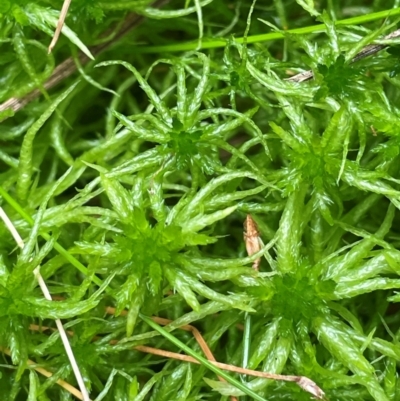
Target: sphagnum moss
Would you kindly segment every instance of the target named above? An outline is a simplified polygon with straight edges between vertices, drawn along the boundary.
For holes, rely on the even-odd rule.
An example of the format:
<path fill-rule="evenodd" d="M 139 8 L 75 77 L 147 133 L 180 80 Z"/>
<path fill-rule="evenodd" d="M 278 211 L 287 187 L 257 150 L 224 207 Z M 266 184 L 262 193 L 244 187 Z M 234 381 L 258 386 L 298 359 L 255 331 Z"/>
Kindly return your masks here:
<path fill-rule="evenodd" d="M 294 384 L 231 374 L 229 383 L 216 383 L 216 375 L 202 366 L 147 355 L 132 348 L 141 345 L 176 352 L 180 347 L 201 354 L 190 334 L 175 329 L 192 323 L 200 330 L 217 361 L 261 371 L 309 377 L 325 391 L 328 400 L 400 400 L 396 366 L 400 359 L 398 302 L 400 298 L 398 211 L 400 205 L 399 170 L 398 49 L 394 43 L 369 57 L 351 62 L 363 47 L 395 30 L 400 3 L 377 0 L 367 5 L 360 0 L 322 2 L 277 0 L 268 4 L 248 1 L 232 4 L 224 0 L 167 3 L 157 10 L 148 0 L 112 2 L 73 0 L 66 20 L 67 28 L 50 56 L 46 54 L 61 6 L 60 2 L 3 1 L 0 5 L 1 58 L 0 193 L 3 207 L 27 245 L 17 252 L 9 231 L 0 224 L 0 345 L 5 354 L 0 370 L 0 399 L 11 400 L 71 399 L 67 391 L 56 384 L 59 378 L 75 385 L 75 380 L 57 332 L 36 330 L 41 326 L 55 328 L 54 319 L 63 319 L 78 365 L 93 400 L 165 400 L 226 399 L 226 395 L 259 399 L 309 399 L 310 395 Z M 55 65 L 71 55 L 81 73 L 64 80 L 58 89 L 44 90 Z M 260 251 L 248 256 L 243 238 L 243 222 L 249 213 L 257 224 Z M 145 22 L 125 38 L 116 33 L 129 10 L 146 16 Z M 115 44 L 82 68 L 75 47 L 90 56 L 90 49 L 115 35 Z M 63 301 L 51 302 L 43 299 L 32 271 L 39 265 L 52 295 Z M 167 335 L 145 317 L 152 315 L 172 320 Z M 300 84 L 286 78 L 311 69 L 314 79 Z M 21 98 L 23 108 L 14 115 L 7 105 L 10 98 Z M 37 374 L 27 360 L 54 374 L 48 379 Z M 24 96 L 37 87 L 43 96 L 29 102 Z M 113 315 L 104 314 L 107 307 L 115 307 Z"/>

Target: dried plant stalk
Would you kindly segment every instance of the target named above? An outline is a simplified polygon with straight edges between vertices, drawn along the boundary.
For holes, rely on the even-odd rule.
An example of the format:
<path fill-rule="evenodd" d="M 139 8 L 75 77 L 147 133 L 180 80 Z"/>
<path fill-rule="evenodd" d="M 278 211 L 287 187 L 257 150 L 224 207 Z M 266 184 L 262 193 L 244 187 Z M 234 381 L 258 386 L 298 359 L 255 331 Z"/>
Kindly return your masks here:
<path fill-rule="evenodd" d="M 65 20 L 69 7 L 71 3 L 71 0 L 64 0 L 64 1 L 60 14 L 56 29 L 54 35 L 50 44 L 48 48 L 48 53 L 51 53 L 57 42 L 64 24 Z"/>
<path fill-rule="evenodd" d="M 208 360 L 216 362 L 216 360 L 212 352 L 200 332 L 196 327 L 189 325 L 185 325 L 178 328 L 191 332 Z M 174 321 L 168 319 L 157 317 L 152 317 L 152 320 L 161 325 L 168 325 Z M 107 307 L 107 313 L 115 313 L 115 308 Z M 218 376 L 218 379 L 222 382 L 227 382 L 224 378 Z M 231 401 L 237 401 L 237 397 L 231 396 Z M 122 311 L 126 314 L 128 312 Z"/>
<path fill-rule="evenodd" d="M 74 355 L 66 333 L 64 328 L 60 319 L 55 319 L 56 324 L 64 347 L 69 360 L 73 371 L 79 386 L 83 401 L 90 401 L 89 395 L 79 368 Z M 8 216 L 2 207 L 0 207 L 0 217 L 20 248 L 23 249 L 24 247 L 24 243 L 18 232 L 15 228 Z M 40 273 L 40 265 L 34 271 L 34 275 L 38 282 L 43 294 L 46 299 L 52 301 L 52 298 L 43 278 Z"/>
<path fill-rule="evenodd" d="M 257 371 L 222 363 L 216 361 L 204 339 L 196 328 L 190 325 L 185 325 L 178 328 L 183 330 L 192 332 L 206 356 L 212 364 L 223 370 L 246 375 L 268 379 L 293 382 L 317 399 L 324 399 L 325 394 L 321 388 L 312 380 L 304 376 L 284 375 Z M 146 346 L 140 345 L 132 348 L 138 351 L 191 363 L 199 364 L 201 363 L 191 356 Z M 172 320 L 156 317 L 152 317 L 152 320 L 161 325 L 166 325 L 173 322 Z M 38 330 L 45 331 L 49 329 L 53 331 L 56 330 L 54 328 L 44 327 L 40 327 L 37 325 L 32 325 L 29 327 L 33 330 Z M 108 307 L 105 312 L 112 314 L 114 313 L 116 308 Z M 119 340 L 112 340 L 109 344 L 117 344 Z M 73 332 L 69 331 L 68 334 L 73 335 Z M 211 354 L 211 360 L 209 357 Z"/>
<path fill-rule="evenodd" d="M 319 386 L 309 378 L 303 376 L 285 375 L 263 372 L 253 370 L 239 367 L 214 361 L 209 361 L 214 365 L 220 369 L 236 373 L 242 374 L 268 379 L 293 382 L 317 399 L 324 399 L 325 394 Z M 168 351 L 145 346 L 135 346 L 134 349 L 139 351 L 183 361 L 198 364 L 202 364 L 194 358 L 189 356 Z"/>
<path fill-rule="evenodd" d="M 59 386 L 63 388 L 71 394 L 75 396 L 77 398 L 82 401 L 84 401 L 84 399 L 82 393 L 72 385 L 61 379 L 58 379 L 56 382 Z M 53 376 L 53 374 L 49 371 L 41 367 L 37 366 L 36 362 L 32 361 L 33 360 L 27 359 L 27 364 L 39 373 L 48 378 Z M 0 352 L 1 352 L 7 355 L 11 356 L 11 352 L 9 349 L 0 347 Z M 88 399 L 88 401 L 93 401 L 90 399 Z M 39 326 L 36 327 L 39 328 Z"/>

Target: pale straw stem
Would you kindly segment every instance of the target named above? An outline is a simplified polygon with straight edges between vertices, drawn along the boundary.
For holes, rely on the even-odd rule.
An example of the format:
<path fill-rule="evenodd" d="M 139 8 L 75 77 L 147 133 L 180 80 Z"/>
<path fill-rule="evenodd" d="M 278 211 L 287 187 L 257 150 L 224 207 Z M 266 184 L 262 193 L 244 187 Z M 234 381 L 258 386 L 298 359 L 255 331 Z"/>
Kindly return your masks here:
<path fill-rule="evenodd" d="M 91 401 L 82 376 L 78 366 L 66 333 L 64 328 L 60 319 L 54 319 L 59 332 L 61 340 L 64 346 L 67 355 L 76 378 L 79 387 L 82 394 L 83 401 Z M 3 221 L 13 237 L 19 247 L 22 249 L 24 248 L 24 243 L 21 237 L 13 224 L 7 215 L 2 207 L 0 207 L 0 217 Z M 44 296 L 46 299 L 52 301 L 52 298 L 48 289 L 40 273 L 40 266 L 34 269 L 34 274 L 36 278 Z"/>

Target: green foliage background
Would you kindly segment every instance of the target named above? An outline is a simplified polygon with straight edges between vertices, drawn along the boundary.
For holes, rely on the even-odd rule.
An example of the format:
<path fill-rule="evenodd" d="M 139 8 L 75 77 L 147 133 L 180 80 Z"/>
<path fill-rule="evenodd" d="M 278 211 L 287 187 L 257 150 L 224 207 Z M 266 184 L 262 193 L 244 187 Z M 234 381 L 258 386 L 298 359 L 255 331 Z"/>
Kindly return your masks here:
<path fill-rule="evenodd" d="M 263 371 L 308 376 L 324 390 L 329 400 L 400 400 L 397 364 L 400 360 L 399 335 L 400 242 L 399 133 L 399 51 L 395 39 L 389 48 L 353 64 L 351 60 L 364 47 L 397 29 L 400 2 L 383 0 L 277 0 L 266 2 L 215 0 L 188 2 L 173 0 L 157 8 L 147 0 L 121 1 L 72 0 L 65 33 L 50 56 L 46 54 L 62 1 L 1 0 L 0 9 L 0 103 L 39 89 L 43 94 L 16 113 L 3 109 L 0 127 L 0 190 L 1 204 L 26 242 L 20 252 L 4 224 L 0 224 L 0 345 L 5 351 L 0 367 L 0 399 L 5 400 L 67 400 L 73 397 L 54 383 L 61 378 L 75 385 L 75 380 L 57 332 L 30 330 L 31 323 L 55 328 L 54 319 L 59 317 L 74 334 L 70 340 L 93 400 L 226 400 L 228 393 L 250 398 L 230 384 L 217 387 L 215 374 L 199 366 L 147 355 L 131 348 L 142 344 L 176 352 L 180 349 L 141 319 L 153 315 L 174 320 L 167 328 L 175 337 L 200 354 L 192 335 L 175 328 L 191 323 L 201 331 L 218 361 Z M 260 399 L 307 399 L 311 396 L 293 384 L 237 376 Z M 146 17 L 144 22 L 86 65 L 81 67 L 78 54 L 113 37 L 131 11 Z M 248 258 L 243 239 L 243 222 L 249 212 L 257 222 L 264 247 L 260 253 Z M 54 67 L 71 56 L 80 71 L 47 92 L 44 86 Z M 57 303 L 44 300 L 32 273 L 38 264 L 53 296 L 63 297 Z M 316 79 L 295 84 L 285 78 L 311 68 Z M 47 380 L 27 365 L 28 358 L 54 374 Z M 251 268 L 252 262 L 262 255 L 260 273 Z M 116 315 L 106 315 L 106 306 L 116 307 Z"/>

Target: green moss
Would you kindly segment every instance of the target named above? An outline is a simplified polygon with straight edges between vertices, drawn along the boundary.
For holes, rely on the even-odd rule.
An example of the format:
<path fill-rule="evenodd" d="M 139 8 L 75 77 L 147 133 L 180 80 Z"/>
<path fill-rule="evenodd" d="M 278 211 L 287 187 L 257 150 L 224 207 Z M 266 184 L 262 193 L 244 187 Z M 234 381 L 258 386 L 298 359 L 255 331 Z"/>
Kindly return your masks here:
<path fill-rule="evenodd" d="M 296 322 L 303 319 L 310 320 L 317 315 L 323 312 L 326 305 L 324 301 L 319 295 L 315 286 L 310 283 L 307 277 L 294 277 L 290 275 L 285 275 L 282 277 L 278 276 L 274 278 L 273 282 L 275 291 L 275 294 L 271 302 L 271 308 L 277 316 L 281 316 L 291 321 Z"/>
<path fill-rule="evenodd" d="M 397 47 L 390 45 L 377 53 L 352 63 L 359 50 L 395 30 L 398 2 L 349 0 L 324 2 L 277 0 L 273 2 L 171 1 L 160 7 L 148 1 L 73 0 L 62 35 L 51 56 L 46 53 L 62 5 L 59 0 L 1 2 L 0 7 L 0 203 L 26 243 L 19 251 L 7 227 L 0 221 L 0 345 L 5 353 L 0 370 L 0 395 L 6 400 L 56 400 L 71 397 L 56 383 L 59 378 L 75 385 L 75 379 L 53 321 L 59 317 L 73 334 L 69 338 L 92 399 L 145 401 L 221 399 L 232 393 L 244 400 L 305 399 L 310 395 L 293 383 L 224 374 L 204 360 L 192 334 L 176 328 L 193 323 L 203 335 L 218 361 L 268 372 L 306 376 L 318 383 L 330 400 L 397 401 L 400 389 L 395 366 L 400 361 L 398 295 L 400 289 L 398 210 L 400 206 L 399 169 L 399 68 Z M 257 221 L 262 250 L 248 257 L 243 236 L 243 222 L 249 213 Z M 201 366 L 148 354 L 133 348 L 139 345 L 189 354 L 200 360 Z M 69 57 L 78 70 L 53 88 L 45 84 L 57 66 Z M 38 264 L 51 294 L 63 298 L 54 302 L 43 298 L 33 273 Z M 117 33 L 133 11 L 144 16 L 143 23 L 121 38 Z M 16 111 L 3 106 L 12 97 L 21 98 L 37 89 L 38 96 Z M 286 78 L 311 68 L 315 78 L 298 84 Z M 27 363 L 28 358 L 54 374 L 47 379 Z M 172 320 L 164 331 L 145 315 Z M 110 40 L 116 42 L 100 54 L 92 49 Z M 88 63 L 77 51 L 97 57 Z M 259 272 L 251 267 L 258 257 L 262 259 Z M 217 384 L 215 373 L 229 381 Z"/>

